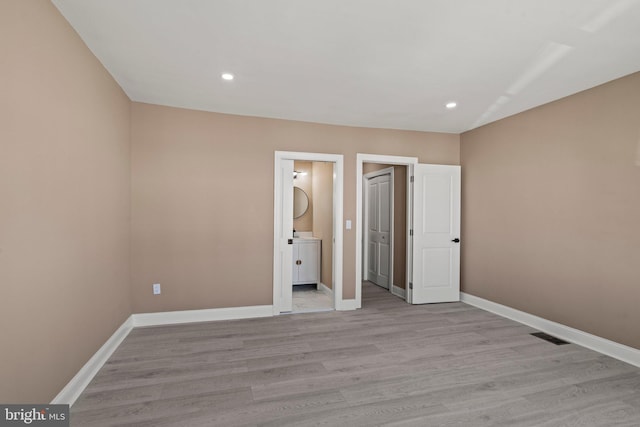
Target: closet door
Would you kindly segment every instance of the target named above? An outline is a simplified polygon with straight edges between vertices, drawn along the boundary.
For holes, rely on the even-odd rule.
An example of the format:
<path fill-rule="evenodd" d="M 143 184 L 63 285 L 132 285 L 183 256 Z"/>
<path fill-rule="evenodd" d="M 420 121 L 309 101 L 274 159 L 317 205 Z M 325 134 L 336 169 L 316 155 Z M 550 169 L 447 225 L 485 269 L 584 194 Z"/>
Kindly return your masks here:
<path fill-rule="evenodd" d="M 368 216 L 367 241 L 368 247 L 367 280 L 388 289 L 390 282 L 391 250 L 391 200 L 390 175 L 386 174 L 367 179 L 367 202 Z"/>

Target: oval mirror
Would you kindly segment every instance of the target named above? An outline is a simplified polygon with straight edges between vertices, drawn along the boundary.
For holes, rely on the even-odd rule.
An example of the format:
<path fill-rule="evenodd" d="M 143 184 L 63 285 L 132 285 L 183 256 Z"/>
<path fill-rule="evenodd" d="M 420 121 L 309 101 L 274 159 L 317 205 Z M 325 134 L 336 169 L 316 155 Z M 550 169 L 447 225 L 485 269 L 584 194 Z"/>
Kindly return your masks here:
<path fill-rule="evenodd" d="M 309 206 L 309 200 L 307 195 L 302 189 L 298 187 L 294 187 L 294 193 L 293 204 L 294 208 L 293 213 L 293 219 L 298 218 L 305 214 Z"/>

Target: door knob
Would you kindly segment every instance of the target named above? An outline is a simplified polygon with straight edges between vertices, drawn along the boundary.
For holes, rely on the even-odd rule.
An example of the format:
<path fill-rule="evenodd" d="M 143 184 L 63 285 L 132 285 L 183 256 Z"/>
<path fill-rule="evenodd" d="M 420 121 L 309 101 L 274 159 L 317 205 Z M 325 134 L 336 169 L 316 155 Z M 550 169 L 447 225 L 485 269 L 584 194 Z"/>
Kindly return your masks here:
<path fill-rule="evenodd" d="M 460 241 L 460 239 L 458 238 L 456 238 L 452 240 L 452 242 L 459 243 Z"/>

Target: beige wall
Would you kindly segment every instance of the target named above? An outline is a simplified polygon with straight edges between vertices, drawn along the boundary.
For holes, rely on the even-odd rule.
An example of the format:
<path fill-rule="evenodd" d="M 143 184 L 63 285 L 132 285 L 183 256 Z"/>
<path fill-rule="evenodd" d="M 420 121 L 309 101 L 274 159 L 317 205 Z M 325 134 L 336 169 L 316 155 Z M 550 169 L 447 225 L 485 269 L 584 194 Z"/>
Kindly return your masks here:
<path fill-rule="evenodd" d="M 130 314 L 129 259 L 130 169 L 130 101 L 49 1 L 3 0 L 0 4 L 0 210 L 0 335 L 3 341 L 0 356 L 0 403 L 49 402 L 100 347 Z"/>
<path fill-rule="evenodd" d="M 272 304 L 273 222 L 273 186 L 274 150 L 345 154 L 344 219 L 354 220 L 354 229 L 344 231 L 344 251 L 343 296 L 350 299 L 355 295 L 355 219 L 356 152 L 419 157 L 421 162 L 451 164 L 459 163 L 459 135 L 449 134 L 358 128 L 228 115 L 132 103 L 132 293 L 135 312 L 144 312 Z M 151 284 L 159 281 L 163 287 L 162 295 L 152 296 Z"/>
<path fill-rule="evenodd" d="M 332 258 L 333 250 L 332 246 L 333 234 L 333 175 L 334 163 L 326 162 L 312 162 L 312 183 L 314 198 L 313 231 L 313 235 L 322 239 L 321 250 L 321 282 L 329 288 L 333 288 L 332 279 Z"/>
<path fill-rule="evenodd" d="M 293 227 L 296 231 L 300 231 L 309 232 L 313 231 L 314 217 L 314 205 L 313 188 L 312 183 L 313 179 L 312 162 L 306 161 L 294 161 L 294 170 L 300 172 L 306 173 L 306 175 L 299 174 L 294 180 L 294 186 L 302 189 L 307 194 L 309 201 L 309 206 L 305 214 L 298 218 L 294 218 Z"/>
<path fill-rule="evenodd" d="M 462 281 L 465 292 L 640 349 L 640 269 L 640 168 L 636 160 L 640 130 L 640 72 L 463 134 L 461 138 L 461 157 L 463 180 Z"/>

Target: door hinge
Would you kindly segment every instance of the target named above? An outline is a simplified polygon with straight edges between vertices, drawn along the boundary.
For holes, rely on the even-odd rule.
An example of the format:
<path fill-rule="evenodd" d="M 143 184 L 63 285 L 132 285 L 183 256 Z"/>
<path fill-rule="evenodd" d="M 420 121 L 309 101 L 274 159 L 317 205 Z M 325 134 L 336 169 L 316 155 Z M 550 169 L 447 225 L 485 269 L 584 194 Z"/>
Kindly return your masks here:
<path fill-rule="evenodd" d="M 410 229 L 410 231 L 409 235 L 412 236 L 413 236 L 413 229 Z"/>
<path fill-rule="evenodd" d="M 411 176 L 410 178 L 410 182 L 413 183 L 414 181 L 414 176 Z"/>
<path fill-rule="evenodd" d="M 412 291 L 413 287 L 413 283 L 411 282 L 409 282 L 409 289 L 411 289 Z"/>

